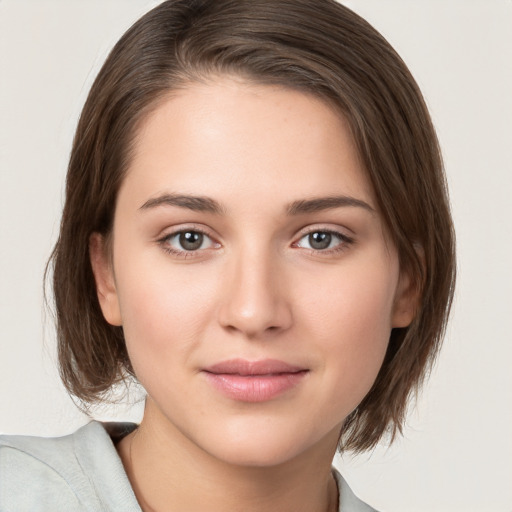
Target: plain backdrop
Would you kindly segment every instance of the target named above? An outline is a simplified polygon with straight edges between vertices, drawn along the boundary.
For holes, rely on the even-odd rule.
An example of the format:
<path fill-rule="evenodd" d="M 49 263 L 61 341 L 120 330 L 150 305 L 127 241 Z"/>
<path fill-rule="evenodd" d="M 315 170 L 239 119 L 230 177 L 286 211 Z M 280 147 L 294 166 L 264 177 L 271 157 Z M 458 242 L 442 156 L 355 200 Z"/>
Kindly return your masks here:
<path fill-rule="evenodd" d="M 504 0 L 354 0 L 344 2 L 374 25 L 400 53 L 419 82 L 432 113 L 444 153 L 458 238 L 459 275 L 453 315 L 439 362 L 411 414 L 403 437 L 390 448 L 379 446 L 372 454 L 335 460 L 358 495 L 383 512 L 512 512 L 512 503 L 512 206 L 512 1 Z M 134 20 L 158 2 L 145 0 L 0 0 L 0 330 L 0 432 L 52 435 L 67 434 L 88 421 L 66 395 L 58 379 L 54 359 L 54 334 L 51 315 L 44 314 L 42 284 L 44 267 L 57 234 L 63 194 L 63 184 L 73 131 L 87 92 L 109 49 Z M 138 419 L 141 411 L 140 403 L 130 407 L 106 408 L 98 413 L 101 418 Z"/>

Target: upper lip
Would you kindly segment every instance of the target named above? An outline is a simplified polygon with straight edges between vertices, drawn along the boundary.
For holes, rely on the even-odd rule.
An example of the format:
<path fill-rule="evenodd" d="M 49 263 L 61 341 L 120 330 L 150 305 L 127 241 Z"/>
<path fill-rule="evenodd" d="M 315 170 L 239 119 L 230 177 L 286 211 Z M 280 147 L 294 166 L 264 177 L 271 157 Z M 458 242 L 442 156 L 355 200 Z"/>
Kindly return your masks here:
<path fill-rule="evenodd" d="M 267 359 L 255 361 L 250 361 L 242 359 L 232 359 L 217 363 L 205 368 L 204 371 L 215 374 L 235 374 L 244 376 L 277 374 L 288 373 L 297 373 L 308 369 L 293 365 L 283 361 L 272 359 Z"/>

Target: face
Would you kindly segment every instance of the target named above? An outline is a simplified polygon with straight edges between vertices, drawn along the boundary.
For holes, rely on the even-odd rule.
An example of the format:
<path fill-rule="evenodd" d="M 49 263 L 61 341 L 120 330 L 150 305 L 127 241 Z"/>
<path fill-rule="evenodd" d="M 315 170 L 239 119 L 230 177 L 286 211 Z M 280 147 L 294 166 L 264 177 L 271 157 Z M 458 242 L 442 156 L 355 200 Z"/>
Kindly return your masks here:
<path fill-rule="evenodd" d="M 388 239 L 345 119 L 320 100 L 292 90 L 250 84 L 227 78 L 181 90 L 167 99 L 146 119 L 138 134 L 133 160 L 119 192 L 109 256 L 104 253 L 99 235 L 92 238 L 91 255 L 102 309 L 108 322 L 122 326 L 134 371 L 148 393 L 147 417 L 168 433 L 218 459 L 233 463 L 259 466 L 282 463 L 310 450 L 334 447 L 344 418 L 357 406 L 372 386 L 383 360 L 392 327 L 406 325 L 412 320 L 404 304 L 408 281 L 400 273 L 396 250 Z"/>

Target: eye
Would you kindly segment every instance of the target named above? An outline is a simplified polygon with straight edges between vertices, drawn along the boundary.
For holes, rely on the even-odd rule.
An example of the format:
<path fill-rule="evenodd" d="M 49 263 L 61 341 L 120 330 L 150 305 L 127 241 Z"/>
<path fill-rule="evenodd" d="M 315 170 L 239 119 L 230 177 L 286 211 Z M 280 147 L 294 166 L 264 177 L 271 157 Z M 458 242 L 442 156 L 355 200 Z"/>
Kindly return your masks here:
<path fill-rule="evenodd" d="M 353 241 L 343 234 L 331 231 L 317 230 L 318 231 L 313 231 L 301 237 L 294 245 L 298 247 L 319 251 L 324 251 L 340 249 L 347 244 L 351 243 Z"/>
<path fill-rule="evenodd" d="M 179 253 L 186 252 L 192 252 L 200 250 L 212 248 L 218 245 L 207 235 L 201 231 L 193 230 L 181 230 L 183 231 L 176 232 L 166 236 L 161 241 L 161 243 L 165 244 L 165 248 L 170 251 Z"/>

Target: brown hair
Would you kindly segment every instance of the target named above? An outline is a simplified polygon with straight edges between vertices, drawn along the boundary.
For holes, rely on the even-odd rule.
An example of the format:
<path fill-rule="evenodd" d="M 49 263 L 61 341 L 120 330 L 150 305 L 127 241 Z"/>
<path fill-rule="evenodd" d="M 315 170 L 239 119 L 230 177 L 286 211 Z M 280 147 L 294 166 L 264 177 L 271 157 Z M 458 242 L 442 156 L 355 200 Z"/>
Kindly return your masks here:
<path fill-rule="evenodd" d="M 69 392 L 86 404 L 101 400 L 112 386 L 133 372 L 124 342 L 122 327 L 109 326 L 101 314 L 87 248 L 91 232 L 111 233 L 117 193 L 130 160 L 130 150 L 140 122 L 170 90 L 220 74 L 236 75 L 257 83 L 279 85 L 311 93 L 336 106 L 347 119 L 371 181 L 382 217 L 399 254 L 401 267 L 421 291 L 421 298 L 414 321 L 408 328 L 393 329 L 384 363 L 370 392 L 345 421 L 340 438 L 341 448 L 359 451 L 373 447 L 387 430 L 393 436 L 401 429 L 409 396 L 418 388 L 438 352 L 452 299 L 455 273 L 454 237 L 440 152 L 434 128 L 419 89 L 404 63 L 382 36 L 358 15 L 332 0 L 167 0 L 145 15 L 128 30 L 113 49 L 92 86 L 77 127 L 67 175 L 66 196 L 59 238 L 52 255 L 54 291 L 57 317 L 59 362 L 62 378 Z"/>

